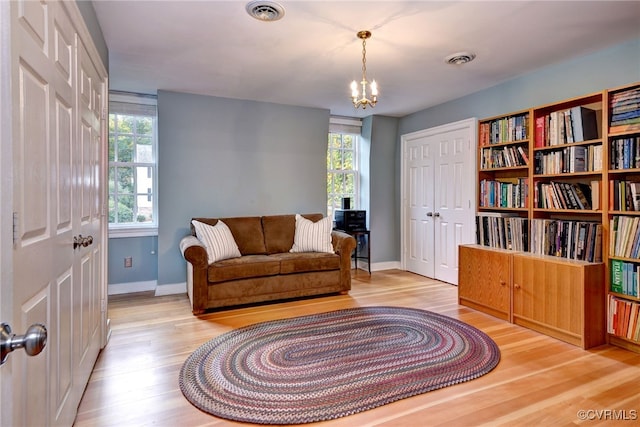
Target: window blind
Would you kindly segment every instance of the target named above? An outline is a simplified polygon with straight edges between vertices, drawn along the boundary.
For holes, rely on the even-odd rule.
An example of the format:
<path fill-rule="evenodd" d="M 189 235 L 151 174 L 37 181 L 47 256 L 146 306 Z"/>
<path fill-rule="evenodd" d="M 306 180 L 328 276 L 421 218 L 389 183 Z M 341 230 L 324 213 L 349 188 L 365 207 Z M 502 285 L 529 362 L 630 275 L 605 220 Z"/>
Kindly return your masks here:
<path fill-rule="evenodd" d="M 330 133 L 336 133 L 353 134 L 360 135 L 361 133 L 362 122 L 360 119 L 343 117 L 334 116 L 330 117 L 329 129 Z"/>
<path fill-rule="evenodd" d="M 157 110 L 157 100 L 156 96 L 130 93 L 116 92 L 110 92 L 109 99 L 109 112 L 111 113 L 128 115 L 145 116 L 156 116 Z"/>

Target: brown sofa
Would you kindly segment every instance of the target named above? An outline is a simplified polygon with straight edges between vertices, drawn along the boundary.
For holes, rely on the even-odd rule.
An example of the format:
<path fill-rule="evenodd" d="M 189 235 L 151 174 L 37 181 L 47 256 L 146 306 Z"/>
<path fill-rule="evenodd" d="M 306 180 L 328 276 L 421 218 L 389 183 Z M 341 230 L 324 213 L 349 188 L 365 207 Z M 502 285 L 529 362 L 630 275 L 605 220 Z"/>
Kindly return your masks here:
<path fill-rule="evenodd" d="M 200 314 L 209 309 L 235 305 L 350 291 L 351 285 L 351 255 L 356 245 L 355 238 L 345 233 L 335 230 L 330 234 L 334 253 L 312 252 L 289 253 L 294 241 L 296 225 L 295 215 L 274 215 L 268 216 L 221 218 L 231 231 L 240 252 L 240 257 L 222 260 L 209 264 L 206 247 L 195 235 L 195 228 L 191 224 L 191 235 L 183 238 L 180 243 L 180 249 L 187 262 L 187 285 L 193 313 Z M 205 224 L 214 225 L 219 221 L 215 218 L 192 218 Z M 314 222 L 323 218 L 323 214 L 307 214 L 302 216 Z"/>

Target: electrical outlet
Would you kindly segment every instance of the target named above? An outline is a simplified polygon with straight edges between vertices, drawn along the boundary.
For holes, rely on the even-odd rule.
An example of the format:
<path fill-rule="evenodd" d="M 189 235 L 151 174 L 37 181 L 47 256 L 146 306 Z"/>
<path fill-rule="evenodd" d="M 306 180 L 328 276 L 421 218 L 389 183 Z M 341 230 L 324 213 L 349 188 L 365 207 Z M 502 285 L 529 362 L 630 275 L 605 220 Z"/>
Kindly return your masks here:
<path fill-rule="evenodd" d="M 124 267 L 127 268 L 131 268 L 132 266 L 132 257 L 125 257 L 124 260 Z"/>

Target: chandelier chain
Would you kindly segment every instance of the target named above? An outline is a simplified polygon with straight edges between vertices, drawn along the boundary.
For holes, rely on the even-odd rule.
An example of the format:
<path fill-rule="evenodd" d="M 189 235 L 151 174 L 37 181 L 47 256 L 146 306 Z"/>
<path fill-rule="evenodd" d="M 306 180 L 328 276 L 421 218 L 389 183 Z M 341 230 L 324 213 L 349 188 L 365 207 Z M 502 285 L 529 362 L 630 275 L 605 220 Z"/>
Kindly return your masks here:
<path fill-rule="evenodd" d="M 363 80 L 366 80 L 366 39 L 363 39 L 363 47 L 362 51 L 363 57 L 362 62 L 362 66 Z"/>

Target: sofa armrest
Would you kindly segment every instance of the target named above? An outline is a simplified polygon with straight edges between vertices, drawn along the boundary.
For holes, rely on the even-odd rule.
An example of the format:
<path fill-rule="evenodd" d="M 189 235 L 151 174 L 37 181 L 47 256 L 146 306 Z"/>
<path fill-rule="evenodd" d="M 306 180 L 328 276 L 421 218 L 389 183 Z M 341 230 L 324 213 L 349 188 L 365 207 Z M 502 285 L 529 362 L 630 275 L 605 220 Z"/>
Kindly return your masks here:
<path fill-rule="evenodd" d="M 351 255 L 356 246 L 356 241 L 354 237 L 342 231 L 332 230 L 332 242 L 335 253 L 339 255 L 340 259 L 340 280 L 344 291 L 351 289 Z"/>
<path fill-rule="evenodd" d="M 200 314 L 204 313 L 207 307 L 208 289 L 207 273 L 208 269 L 208 257 L 206 248 L 202 242 L 195 236 L 191 235 L 183 238 L 180 242 L 179 248 L 183 256 L 187 262 L 187 289 L 191 304 L 193 314 Z"/>
<path fill-rule="evenodd" d="M 352 253 L 356 246 L 356 241 L 354 237 L 342 231 L 334 230 L 332 232 L 332 243 L 335 253 L 342 255 L 340 256 L 346 255 L 350 259 Z"/>
<path fill-rule="evenodd" d="M 183 238 L 180 242 L 180 250 L 184 258 L 193 265 L 194 268 L 206 268 L 208 265 L 208 257 L 206 248 L 202 242 L 196 237 L 191 235 Z"/>

